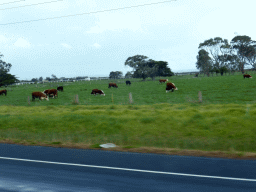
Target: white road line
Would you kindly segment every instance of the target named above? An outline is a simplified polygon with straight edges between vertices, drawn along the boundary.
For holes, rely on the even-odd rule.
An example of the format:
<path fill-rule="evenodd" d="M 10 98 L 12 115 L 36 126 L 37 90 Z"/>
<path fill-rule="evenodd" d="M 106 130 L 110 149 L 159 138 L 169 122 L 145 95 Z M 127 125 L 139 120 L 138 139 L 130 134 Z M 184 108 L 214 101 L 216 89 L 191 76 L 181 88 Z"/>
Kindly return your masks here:
<path fill-rule="evenodd" d="M 36 160 L 24 159 L 5 157 L 0 157 L 0 159 L 13 160 L 20 161 L 24 161 L 42 163 L 54 164 L 63 165 L 77 166 L 86 167 L 98 168 L 111 169 L 122 170 L 129 171 L 142 172 L 151 173 L 164 174 L 175 175 L 186 176 L 197 177 L 210 178 L 219 179 L 234 180 L 245 181 L 249 181 L 256 182 L 256 179 L 237 178 L 228 177 L 212 176 L 204 175 L 188 174 L 180 173 L 168 172 L 154 171 L 135 169 L 122 168 L 114 167 L 101 166 L 89 165 L 82 164 L 64 163 L 58 162 L 44 161 Z"/>

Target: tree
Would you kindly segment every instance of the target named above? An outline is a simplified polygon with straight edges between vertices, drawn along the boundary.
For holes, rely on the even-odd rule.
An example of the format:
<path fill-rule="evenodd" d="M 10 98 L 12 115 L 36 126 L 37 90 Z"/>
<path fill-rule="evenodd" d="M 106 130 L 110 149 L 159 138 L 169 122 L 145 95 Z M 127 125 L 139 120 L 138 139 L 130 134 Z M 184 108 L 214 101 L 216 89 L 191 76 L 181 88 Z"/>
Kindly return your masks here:
<path fill-rule="evenodd" d="M 245 65 L 249 65 L 248 62 L 253 56 L 254 58 L 255 53 L 253 49 L 254 46 L 255 48 L 256 42 L 256 41 L 252 41 L 251 38 L 252 37 L 247 36 L 243 35 L 245 36 L 237 36 L 233 38 L 231 42 L 232 49 L 234 52 L 235 50 L 237 54 L 236 54 L 239 59 L 238 66 L 242 73 L 244 73 L 244 69 Z"/>
<path fill-rule="evenodd" d="M 39 79 L 40 83 L 41 82 L 43 81 L 43 77 L 41 76 Z"/>
<path fill-rule="evenodd" d="M 162 76 L 164 77 L 169 76 L 173 76 L 174 74 L 167 65 L 168 65 L 168 62 L 164 61 L 155 61 L 150 59 L 147 63 L 147 65 L 150 69 L 148 73 L 148 76 L 152 78 L 153 81 L 156 76 Z"/>
<path fill-rule="evenodd" d="M 110 73 L 109 78 L 113 79 L 117 79 L 122 77 L 123 73 L 120 71 L 114 71 L 116 72 L 113 71 L 111 72 Z"/>
<path fill-rule="evenodd" d="M 210 59 L 209 54 L 206 50 L 202 49 L 198 52 L 197 60 L 196 65 L 196 67 L 198 70 L 199 68 L 201 72 L 203 72 L 209 76 L 209 72 L 213 69 L 211 57 Z"/>
<path fill-rule="evenodd" d="M 52 77 L 55 81 L 57 78 L 57 76 L 53 74 L 52 73 Z"/>
<path fill-rule="evenodd" d="M 130 57 L 126 60 L 125 65 L 127 65 L 133 68 L 133 77 L 136 78 L 143 78 L 144 81 L 147 77 L 151 77 L 152 79 L 152 80 L 157 76 L 170 76 L 175 75 L 171 72 L 170 68 L 167 67 L 168 63 L 169 62 L 161 61 L 155 61 L 151 59 L 148 60 L 148 57 L 141 55 L 136 55 L 132 57 Z"/>
<path fill-rule="evenodd" d="M 166 77 L 173 76 L 174 74 L 168 66 L 168 62 L 164 61 L 155 61 L 158 68 L 158 71 L 157 76 L 161 76 Z"/>
<path fill-rule="evenodd" d="M 245 52 L 246 58 L 249 64 L 251 64 L 254 69 L 256 68 L 256 45 L 252 45 L 254 46 L 249 46 L 247 49 L 246 54 Z"/>
<path fill-rule="evenodd" d="M 11 70 L 9 69 L 13 66 L 9 63 L 7 63 L 1 60 L 0 61 L 0 87 L 4 85 L 6 86 L 14 83 L 18 81 L 18 79 L 14 76 L 16 75 L 12 75 L 8 73 Z M 4 55 L 0 55 L 0 59 L 2 56 Z"/>
<path fill-rule="evenodd" d="M 125 75 L 125 78 L 132 78 L 132 73 L 131 72 L 127 72 Z"/>
<path fill-rule="evenodd" d="M 127 66 L 127 65 L 133 68 L 133 77 L 136 78 L 143 78 L 144 81 L 148 76 L 148 73 L 150 69 L 149 68 L 146 63 L 148 61 L 146 60 L 148 57 L 141 55 L 136 55 L 132 57 L 129 57 L 125 62 L 125 66 Z"/>
<path fill-rule="evenodd" d="M 38 82 L 38 78 L 32 78 L 31 81 L 34 82 Z"/>
<path fill-rule="evenodd" d="M 227 39 L 223 39 L 219 37 L 215 37 L 213 40 L 212 38 L 210 39 L 203 42 L 205 43 L 200 43 L 199 45 L 199 49 L 202 48 L 208 52 L 208 53 L 210 52 L 211 53 L 213 64 L 214 62 L 213 67 L 216 69 L 220 69 L 220 67 L 223 67 L 225 62 L 224 56 L 226 53 L 226 56 L 228 51 L 229 53 L 230 46 Z"/>
<path fill-rule="evenodd" d="M 50 77 L 46 77 L 46 80 L 51 81 Z"/>

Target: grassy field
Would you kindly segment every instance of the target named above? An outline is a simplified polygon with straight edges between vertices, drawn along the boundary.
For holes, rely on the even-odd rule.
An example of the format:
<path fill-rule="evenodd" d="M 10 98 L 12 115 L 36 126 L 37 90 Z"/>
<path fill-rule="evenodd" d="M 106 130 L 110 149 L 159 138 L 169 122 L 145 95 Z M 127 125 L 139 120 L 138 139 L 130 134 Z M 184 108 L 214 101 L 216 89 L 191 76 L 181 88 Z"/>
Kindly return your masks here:
<path fill-rule="evenodd" d="M 241 104 L 254 103 L 256 100 L 256 77 L 251 79 L 243 79 L 241 74 L 234 75 L 192 78 L 194 76 L 178 76 L 168 77 L 169 81 L 174 83 L 178 87 L 178 91 L 167 93 L 165 91 L 166 84 L 161 84 L 157 81 L 139 81 L 135 82 L 131 79 L 132 85 L 127 87 L 124 80 L 112 80 L 118 85 L 118 89 L 114 88 L 108 88 L 109 80 L 81 82 L 67 83 L 58 83 L 64 86 L 64 92 L 59 92 L 59 99 L 51 99 L 49 102 L 45 101 L 39 102 L 38 99 L 34 102 L 30 102 L 30 106 L 69 105 L 73 105 L 74 95 L 78 95 L 79 104 L 84 105 L 105 105 L 118 104 L 116 105 L 128 104 L 129 98 L 129 93 L 130 91 L 135 105 L 149 105 L 161 103 L 182 104 L 191 102 L 198 99 L 198 92 L 201 91 L 204 103 L 211 104 L 223 104 L 234 103 Z M 22 85 L 10 88 L 7 88 L 7 97 L 3 96 L 0 100 L 0 105 L 28 106 L 28 98 L 29 96 L 31 101 L 31 93 L 34 91 L 43 91 L 46 89 L 57 88 L 57 83 L 48 83 L 50 84 L 26 85 Z M 101 96 L 94 96 L 90 94 L 91 90 L 96 88 L 103 90 L 106 95 L 105 97 Z"/>
<path fill-rule="evenodd" d="M 119 146 L 113 150 L 126 150 L 142 152 L 156 152 L 175 154 L 184 154 L 209 156 L 256 157 L 256 78 L 244 79 L 241 75 L 234 75 L 192 78 L 194 76 L 177 76 L 167 78 L 178 87 L 178 91 L 165 93 L 165 84 L 160 85 L 158 81 L 132 81 L 132 86 L 125 86 L 125 80 L 116 80 L 119 89 L 112 88 L 108 90 L 108 81 L 75 82 L 70 84 L 64 83 L 64 92 L 59 92 L 59 98 L 55 99 L 50 98 L 50 101 L 28 101 L 32 91 L 42 91 L 49 88 L 54 88 L 58 86 L 51 84 L 34 86 L 36 85 L 19 86 L 8 88 L 7 96 L 0 96 L 0 137 L 3 143 L 20 143 L 32 145 L 40 145 L 85 148 L 96 148 L 103 143 L 113 143 Z M 89 94 L 93 88 L 102 89 L 107 96 L 94 96 Z M 132 92 L 133 104 L 129 104 L 128 92 Z M 79 103 L 75 104 L 73 100 L 76 94 L 79 98 Z M 202 103 L 198 98 L 198 91 L 202 92 Z"/>

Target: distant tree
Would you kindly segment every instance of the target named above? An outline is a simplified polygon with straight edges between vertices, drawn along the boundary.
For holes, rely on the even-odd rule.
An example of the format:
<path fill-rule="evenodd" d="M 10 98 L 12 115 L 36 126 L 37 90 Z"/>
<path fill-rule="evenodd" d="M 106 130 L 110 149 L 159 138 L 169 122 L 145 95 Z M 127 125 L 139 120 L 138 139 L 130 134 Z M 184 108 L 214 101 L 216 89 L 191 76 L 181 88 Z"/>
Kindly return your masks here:
<path fill-rule="evenodd" d="M 205 74 L 207 74 L 207 76 L 209 76 L 209 72 L 213 69 L 212 61 L 210 57 L 209 58 L 209 54 L 206 50 L 202 49 L 198 52 L 198 53 L 196 65 L 197 69 L 201 69 L 199 70 Z"/>
<path fill-rule="evenodd" d="M 52 77 L 55 81 L 57 78 L 57 76 L 53 74 L 52 73 Z"/>
<path fill-rule="evenodd" d="M 43 81 L 43 77 L 41 76 L 39 79 L 40 82 Z"/>
<path fill-rule="evenodd" d="M 247 60 L 250 65 L 252 65 L 253 68 L 256 69 L 256 45 L 252 45 L 254 46 L 249 46 L 247 49 L 246 53 L 245 54 Z"/>
<path fill-rule="evenodd" d="M 125 78 L 132 78 L 132 73 L 131 72 L 127 72 L 125 75 Z"/>
<path fill-rule="evenodd" d="M 16 75 L 13 75 L 9 74 L 10 68 L 13 66 L 9 63 L 7 63 L 1 60 L 0 61 L 0 87 L 4 85 L 6 86 L 14 83 L 18 81 L 18 79 L 14 76 Z M 1 53 L 0 58 L 4 56 Z"/>
<path fill-rule="evenodd" d="M 168 62 L 164 61 L 155 61 L 156 65 L 158 69 L 157 74 L 157 76 L 162 76 L 164 77 L 173 76 L 174 74 L 168 66 Z"/>
<path fill-rule="evenodd" d="M 206 50 L 207 52 L 211 54 L 212 58 L 211 58 L 213 63 L 213 67 L 216 69 L 220 69 L 220 67 L 224 66 L 225 62 L 224 55 L 227 55 L 227 52 L 230 52 L 230 46 L 227 39 L 223 39 L 220 37 L 216 37 L 213 39 L 205 40 L 204 43 L 200 43 L 198 48 Z"/>
<path fill-rule="evenodd" d="M 242 73 L 244 73 L 244 69 L 245 65 L 249 65 L 248 61 L 250 62 L 252 58 L 253 58 L 256 53 L 254 50 L 254 48 L 256 45 L 256 41 L 252 41 L 251 38 L 252 37 L 247 36 L 243 35 L 245 36 L 238 36 L 234 37 L 231 41 L 232 50 L 236 51 L 236 54 L 239 59 L 238 66 Z M 252 65 L 254 64 L 252 63 L 251 63 Z"/>
<path fill-rule="evenodd" d="M 143 78 L 144 81 L 148 76 L 149 68 L 146 64 L 147 60 L 146 60 L 148 57 L 141 55 L 136 55 L 132 57 L 129 57 L 125 62 L 125 66 L 129 66 L 129 67 L 133 68 L 133 77 L 136 78 Z"/>
<path fill-rule="evenodd" d="M 109 78 L 112 79 L 117 79 L 122 77 L 123 73 L 120 71 L 114 71 L 116 72 L 113 71 L 111 72 L 110 73 Z"/>
<path fill-rule="evenodd" d="M 50 77 L 46 77 L 46 80 L 51 81 Z"/>
<path fill-rule="evenodd" d="M 38 82 L 38 78 L 32 78 L 31 81 L 34 82 Z"/>

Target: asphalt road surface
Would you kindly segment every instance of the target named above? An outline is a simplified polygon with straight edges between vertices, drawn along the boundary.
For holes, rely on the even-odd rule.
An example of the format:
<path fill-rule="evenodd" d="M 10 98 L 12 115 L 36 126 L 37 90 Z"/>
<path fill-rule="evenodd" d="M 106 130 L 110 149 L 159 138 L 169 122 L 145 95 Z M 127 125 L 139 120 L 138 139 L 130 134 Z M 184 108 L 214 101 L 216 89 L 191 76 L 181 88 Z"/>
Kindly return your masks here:
<path fill-rule="evenodd" d="M 6 191 L 10 192 L 17 191 L 52 192 L 81 192 L 79 191 L 98 192 L 155 192 L 169 191 L 176 192 L 208 192 L 212 191 L 217 192 L 238 192 L 256 191 L 256 161 L 250 160 L 236 160 L 216 158 L 209 158 L 167 155 L 145 154 L 125 152 L 116 152 L 97 150 L 90 150 L 72 149 L 4 144 L 0 144 L 0 192 Z"/>

